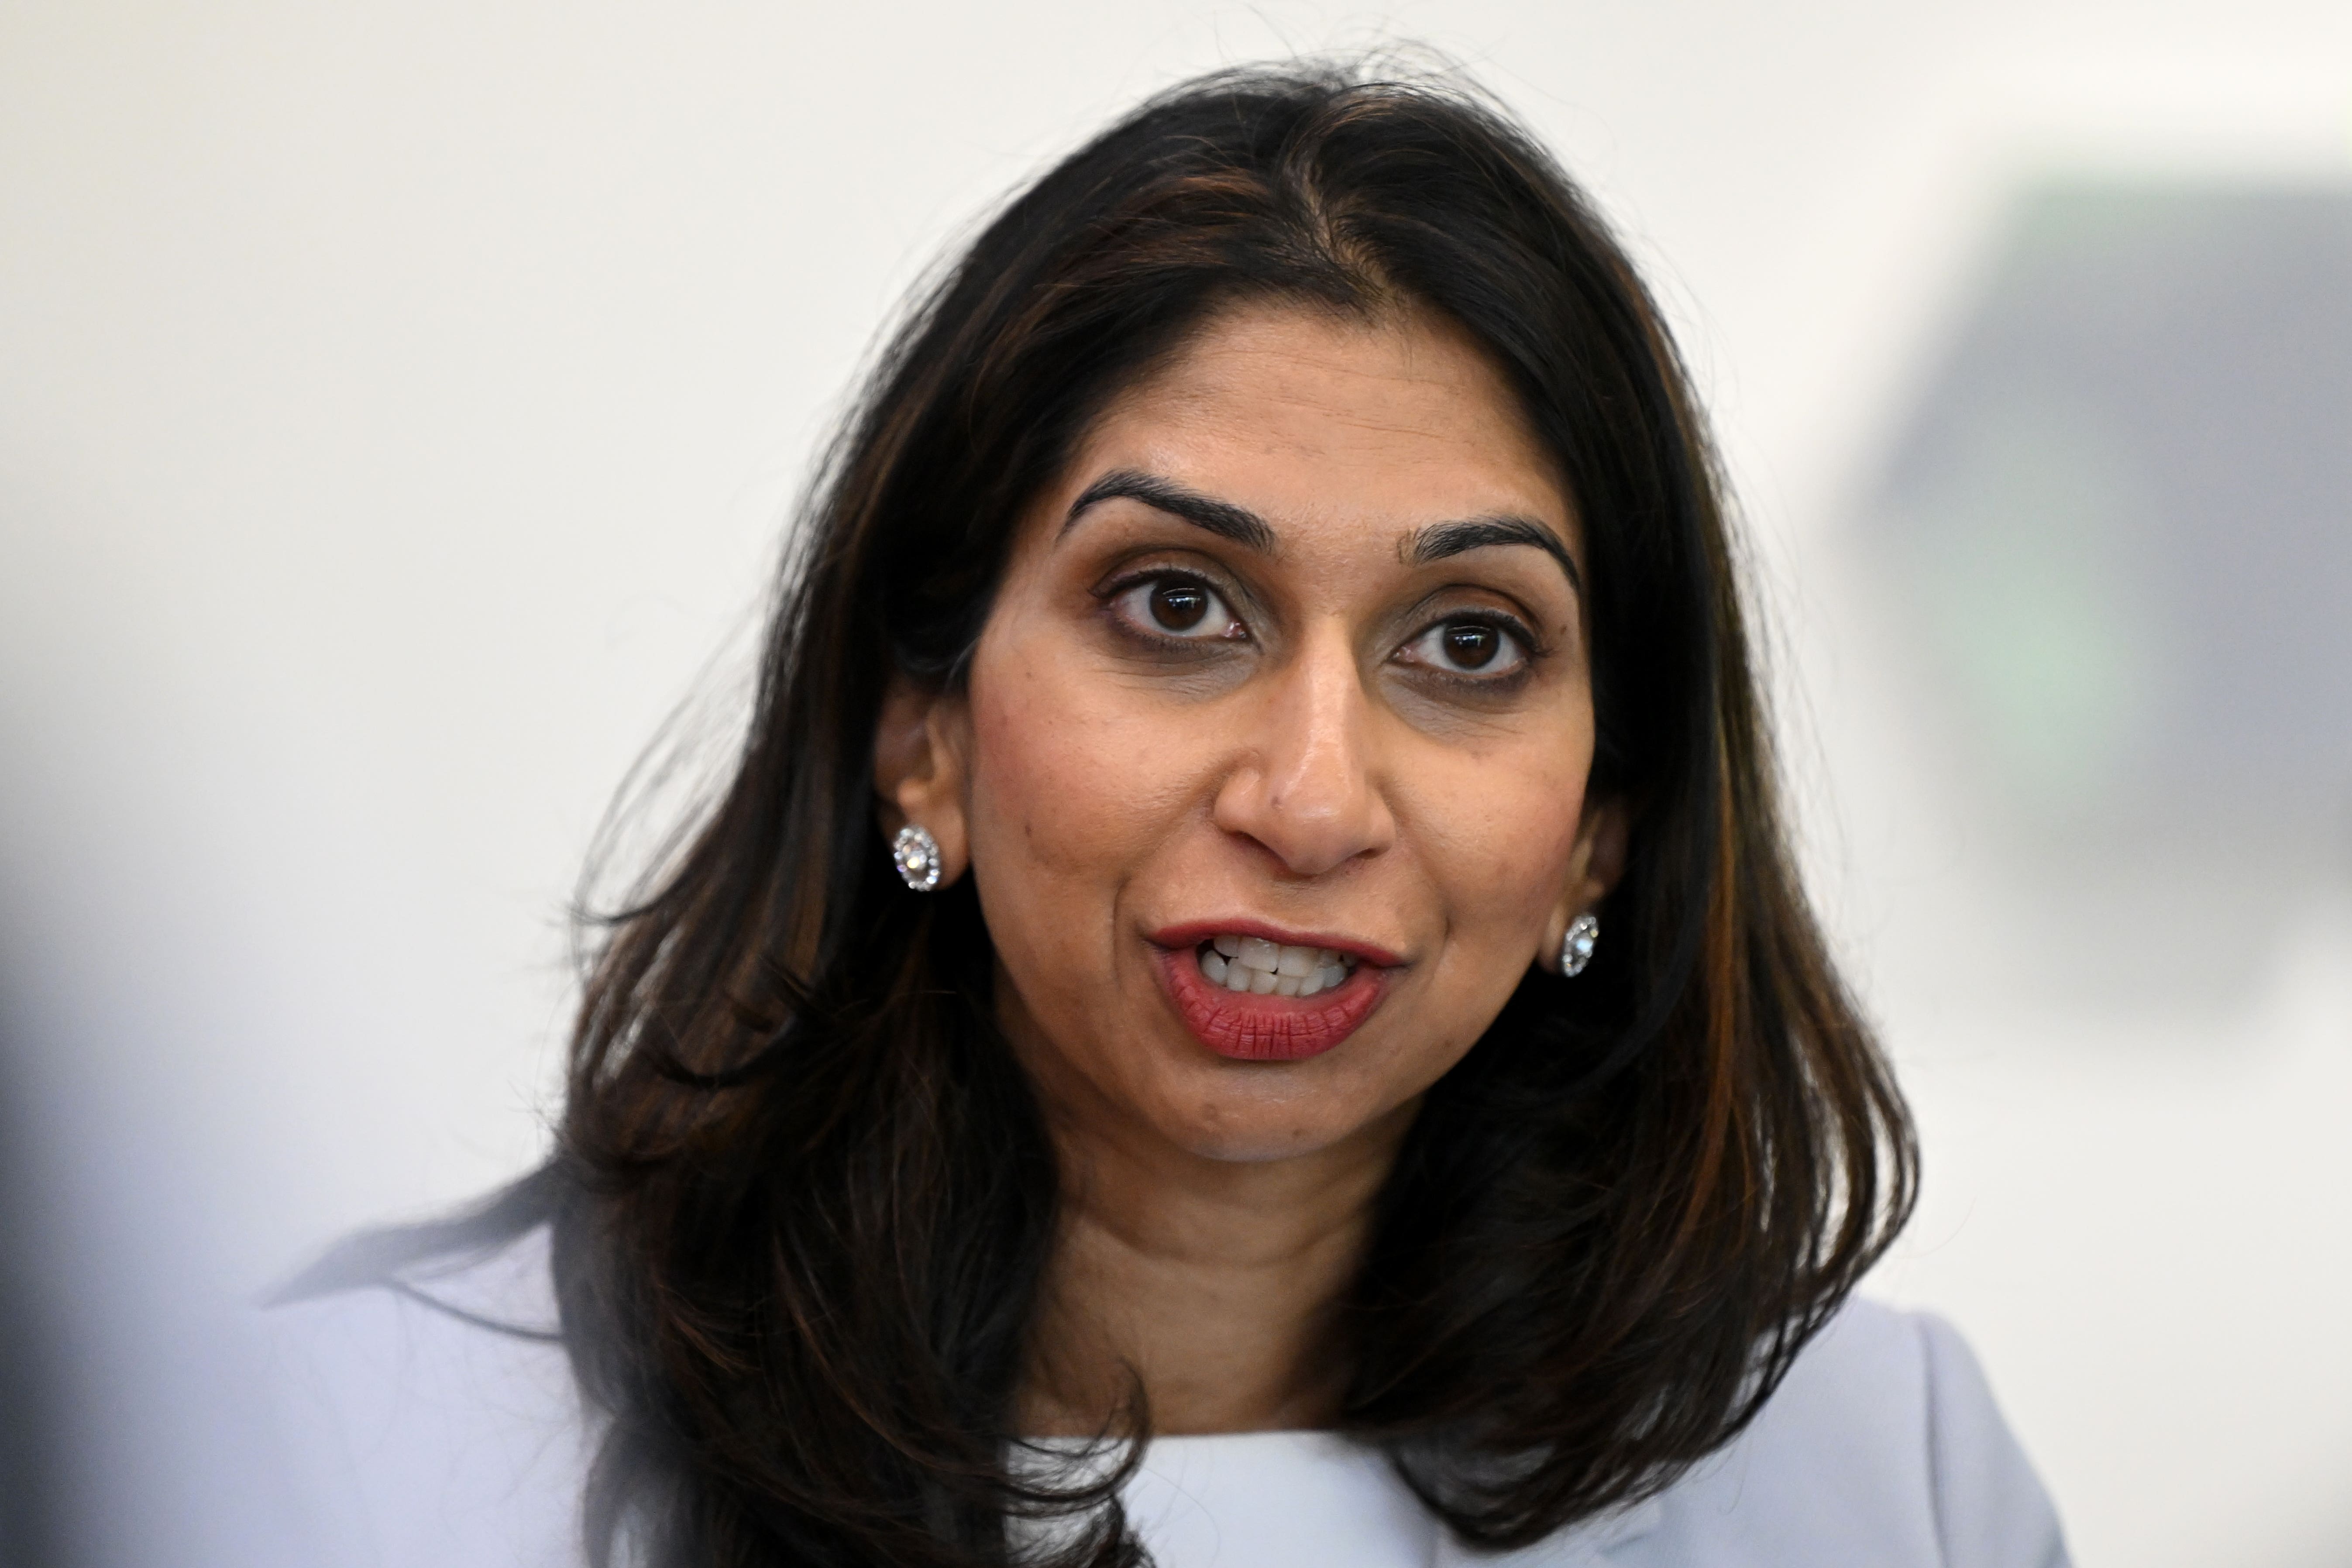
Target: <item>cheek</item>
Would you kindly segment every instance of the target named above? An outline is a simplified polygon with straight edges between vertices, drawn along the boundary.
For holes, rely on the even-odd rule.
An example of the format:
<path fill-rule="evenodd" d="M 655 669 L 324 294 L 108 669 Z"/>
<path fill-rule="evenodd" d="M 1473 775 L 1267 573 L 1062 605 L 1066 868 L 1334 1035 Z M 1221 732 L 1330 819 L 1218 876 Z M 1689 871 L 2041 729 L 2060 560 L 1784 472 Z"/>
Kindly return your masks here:
<path fill-rule="evenodd" d="M 1430 770 L 1431 788 L 1422 790 L 1414 816 L 1432 875 L 1441 881 L 1454 930 L 1473 941 L 1474 952 L 1488 939 L 1499 944 L 1498 962 L 1517 943 L 1532 943 L 1566 888 L 1579 833 L 1591 750 L 1589 725 L 1556 745 L 1475 759 L 1450 756 L 1447 766 Z M 1503 966 L 1517 971 L 1516 959 Z"/>
<path fill-rule="evenodd" d="M 972 742 L 970 828 L 974 872 L 987 905 L 1008 917 L 992 925 L 1016 942 L 1061 949 L 1106 938 L 1115 893 L 1160 843 L 1189 796 L 1180 736 L 1145 704 L 1083 679 L 1069 658 L 1031 658 L 1012 647 L 976 663 L 972 689 Z"/>

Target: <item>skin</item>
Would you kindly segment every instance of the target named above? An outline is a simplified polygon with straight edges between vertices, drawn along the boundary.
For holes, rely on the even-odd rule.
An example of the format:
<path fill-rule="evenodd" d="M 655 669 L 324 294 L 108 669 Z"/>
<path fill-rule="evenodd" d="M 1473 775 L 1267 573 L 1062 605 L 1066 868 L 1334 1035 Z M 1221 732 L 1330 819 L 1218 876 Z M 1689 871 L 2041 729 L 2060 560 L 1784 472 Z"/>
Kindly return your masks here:
<path fill-rule="evenodd" d="M 1622 868 L 1625 813 L 1586 794 L 1594 742 L 1580 530 L 1563 482 L 1497 370 L 1450 321 L 1408 308 L 1367 322 L 1270 303 L 1228 310 L 1101 414 L 1062 476 L 1026 511 L 961 694 L 893 689 L 876 745 L 884 830 L 914 820 L 938 838 L 948 875 L 973 874 L 997 956 L 1000 1020 L 1044 1102 L 1067 1187 L 1020 1415 L 1034 1434 L 1093 1434 L 1113 1422 L 1139 1380 L 1159 1432 L 1231 1432 L 1327 1425 L 1348 1370 L 1328 1314 L 1360 1258 L 1371 1206 L 1424 1091 L 1476 1042 L 1532 963 L 1552 963 L 1569 920 L 1598 903 Z M 1163 987 L 1156 933 L 1187 922 L 1245 920 L 1364 942 L 1394 955 L 1377 1009 L 1337 1047 L 1297 1061 L 1240 1061 L 1208 1050 Z M 1271 538 L 1237 542 L 1131 495 L 1072 505 L 1115 476 L 1142 476 L 1255 514 Z M 1531 524 L 1553 546 L 1499 542 L 1424 560 L 1433 526 L 1499 517 Z"/>

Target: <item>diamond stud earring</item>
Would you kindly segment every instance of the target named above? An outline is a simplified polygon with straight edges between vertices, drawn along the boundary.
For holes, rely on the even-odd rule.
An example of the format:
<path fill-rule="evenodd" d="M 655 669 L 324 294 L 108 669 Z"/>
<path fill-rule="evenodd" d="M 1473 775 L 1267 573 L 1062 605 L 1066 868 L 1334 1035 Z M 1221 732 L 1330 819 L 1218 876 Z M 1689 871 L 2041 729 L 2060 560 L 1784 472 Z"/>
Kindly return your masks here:
<path fill-rule="evenodd" d="M 1583 972 L 1590 963 L 1596 946 L 1600 927 L 1598 917 L 1589 911 L 1576 916 L 1568 926 L 1559 952 L 1559 972 L 1563 977 L 1572 978 Z"/>
<path fill-rule="evenodd" d="M 892 858 L 900 877 L 911 890 L 927 893 L 936 890 L 941 879 L 940 848 L 932 835 L 919 826 L 910 824 L 898 830 L 891 847 Z"/>

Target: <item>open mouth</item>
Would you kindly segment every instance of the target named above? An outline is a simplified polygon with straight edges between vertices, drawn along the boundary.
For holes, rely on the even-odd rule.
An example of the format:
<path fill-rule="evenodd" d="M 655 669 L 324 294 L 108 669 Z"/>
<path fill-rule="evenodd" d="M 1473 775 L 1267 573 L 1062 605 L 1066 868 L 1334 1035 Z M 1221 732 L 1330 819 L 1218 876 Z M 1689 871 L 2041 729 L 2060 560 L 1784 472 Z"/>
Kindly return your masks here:
<path fill-rule="evenodd" d="M 1194 954 L 1205 979 L 1232 992 L 1287 996 L 1308 996 L 1341 986 L 1359 962 L 1353 955 L 1322 948 L 1278 943 L 1252 936 L 1220 935 L 1199 943 Z"/>
<path fill-rule="evenodd" d="M 1308 944 L 1286 943 L 1242 932 L 1217 932 L 1161 948 L 1160 969 L 1166 990 L 1190 1032 L 1210 1049 L 1231 1059 L 1293 1062 L 1338 1047 L 1362 1024 L 1382 999 L 1389 969 L 1350 952 Z"/>

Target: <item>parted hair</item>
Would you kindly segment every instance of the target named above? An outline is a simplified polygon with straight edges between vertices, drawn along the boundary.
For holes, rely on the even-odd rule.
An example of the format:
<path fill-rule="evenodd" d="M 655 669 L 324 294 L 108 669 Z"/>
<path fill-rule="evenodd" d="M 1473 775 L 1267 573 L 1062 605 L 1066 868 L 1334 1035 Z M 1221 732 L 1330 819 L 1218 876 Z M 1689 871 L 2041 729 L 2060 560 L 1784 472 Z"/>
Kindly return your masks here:
<path fill-rule="evenodd" d="M 838 433 L 788 543 L 747 733 L 728 773 L 620 910 L 599 917 L 554 1159 L 476 1226 L 552 1222 L 566 1343 L 604 1426 L 586 1513 L 591 1558 L 724 1567 L 1144 1563 L 1117 1501 L 1118 1442 L 1149 1435 L 1139 1400 L 1088 1465 L 1056 1467 L 1013 1429 L 1034 1310 L 1056 1231 L 1057 1164 L 1032 1089 L 994 1026 L 991 940 L 969 880 L 926 899 L 898 885 L 878 829 L 871 756 L 884 687 L 893 674 L 940 689 L 961 682 L 1023 510 L 1059 474 L 1093 416 L 1226 304 L 1265 300 L 1358 319 L 1408 307 L 1450 317 L 1497 366 L 1563 475 L 1586 542 L 1597 747 L 1591 788 L 1632 808 L 1627 869 L 1602 908 L 1606 940 L 1578 979 L 1531 971 L 1475 1047 L 1429 1091 L 1381 1197 L 1367 1252 L 1337 1314 L 1351 1369 L 1336 1426 L 1382 1450 L 1444 1525 L 1475 1546 L 1516 1546 L 1655 1490 L 1738 1433 L 1909 1214 L 1917 1157 L 1904 1102 L 1831 962 L 1790 859 L 1721 489 L 1700 416 L 1658 310 L 1591 203 L 1524 130 L 1470 89 L 1344 65 L 1291 64 L 1208 75 L 1151 99 L 1017 193 L 916 299 Z"/>

